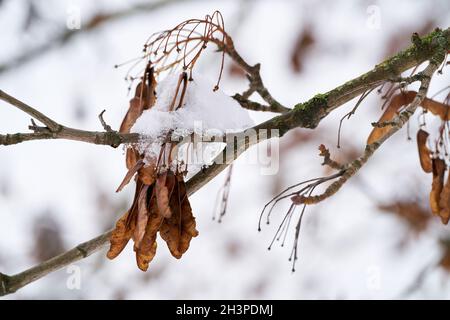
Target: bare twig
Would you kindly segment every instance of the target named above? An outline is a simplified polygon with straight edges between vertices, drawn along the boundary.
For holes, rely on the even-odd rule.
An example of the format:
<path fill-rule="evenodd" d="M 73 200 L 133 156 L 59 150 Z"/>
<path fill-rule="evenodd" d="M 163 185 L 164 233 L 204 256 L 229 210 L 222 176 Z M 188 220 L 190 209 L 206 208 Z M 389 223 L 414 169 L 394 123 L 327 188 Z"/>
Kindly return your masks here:
<path fill-rule="evenodd" d="M 218 200 L 216 210 L 218 209 L 218 222 L 220 223 L 222 222 L 222 218 L 224 217 L 226 213 L 229 200 L 229 195 L 231 183 L 231 178 L 232 174 L 233 164 L 231 164 L 228 168 L 228 170 L 226 174 L 226 178 L 224 184 L 220 190 L 219 190 L 216 201 Z M 214 212 L 213 219 L 214 221 L 216 217 L 216 212 Z"/>
<path fill-rule="evenodd" d="M 103 111 L 100 115 L 100 119 L 106 131 L 104 132 L 80 130 L 64 126 L 51 119 L 36 109 L 0 90 L 0 99 L 14 106 L 43 123 L 46 127 L 37 126 L 32 118 L 32 124 L 29 128 L 35 132 L 31 133 L 19 133 L 0 135 L 0 145 L 6 146 L 16 144 L 27 141 L 50 139 L 64 139 L 111 146 L 115 148 L 124 143 L 130 143 L 139 141 L 139 135 L 133 133 L 127 134 L 123 134 L 113 130 L 105 123 L 102 117 Z"/>
<path fill-rule="evenodd" d="M 103 110 L 99 115 L 98 117 L 99 117 L 100 122 L 102 125 L 102 126 L 106 132 L 111 132 L 113 131 L 111 127 L 111 126 L 108 125 L 104 119 L 103 116 L 106 111 L 107 110 Z"/>
<path fill-rule="evenodd" d="M 57 132 L 61 130 L 61 126 L 53 120 L 49 118 L 34 108 L 15 98 L 9 95 L 5 91 L 0 90 L 0 99 L 16 107 L 46 125 L 51 132 Z"/>
<path fill-rule="evenodd" d="M 233 98 L 240 103 L 242 107 L 256 111 L 267 111 L 279 113 L 284 113 L 289 111 L 292 109 L 287 108 L 277 101 L 270 93 L 263 83 L 260 73 L 260 69 L 261 65 L 259 63 L 253 66 L 249 65 L 240 55 L 235 49 L 233 41 L 228 35 L 226 41 L 225 47 L 223 44 L 216 42 L 220 49 L 224 50 L 234 61 L 236 63 L 243 68 L 247 74 L 247 78 L 249 81 L 249 89 L 242 94 L 236 94 Z M 248 99 L 256 91 L 268 105 L 264 106 Z"/>

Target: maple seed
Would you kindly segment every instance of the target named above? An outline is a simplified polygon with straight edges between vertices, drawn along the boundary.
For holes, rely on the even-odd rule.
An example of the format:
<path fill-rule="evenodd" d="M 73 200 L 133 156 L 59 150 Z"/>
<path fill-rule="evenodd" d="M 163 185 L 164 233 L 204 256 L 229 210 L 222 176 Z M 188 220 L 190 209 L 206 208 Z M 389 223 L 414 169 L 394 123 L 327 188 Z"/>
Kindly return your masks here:
<path fill-rule="evenodd" d="M 128 228 L 126 224 L 129 214 L 128 210 L 121 218 L 117 221 L 116 226 L 112 233 L 110 240 L 110 248 L 107 254 L 108 259 L 113 259 L 118 256 L 125 247 L 131 238 L 132 234 L 132 229 Z"/>
<path fill-rule="evenodd" d="M 414 99 L 417 93 L 418 92 L 412 91 L 406 91 L 395 95 L 392 97 L 387 107 L 381 117 L 378 121 L 378 125 L 379 124 L 393 120 L 403 106 L 410 104 Z M 448 107 L 447 105 L 425 97 L 422 101 L 420 105 L 423 109 L 428 111 L 446 121 L 450 120 L 450 114 L 448 111 Z M 387 134 L 392 127 L 389 123 L 381 127 L 377 127 L 373 129 L 367 140 L 367 144 L 371 144 L 379 140 Z"/>
<path fill-rule="evenodd" d="M 179 259 L 188 249 L 192 238 L 198 235 L 196 228 L 195 218 L 193 216 L 191 207 L 187 197 L 186 187 L 182 175 L 178 174 L 176 176 L 176 182 L 170 198 L 170 207 L 172 211 L 171 217 L 163 220 L 160 229 L 160 234 L 163 240 L 165 240 L 170 251 L 174 257 Z"/>
<path fill-rule="evenodd" d="M 447 225 L 450 219 L 450 174 L 447 179 L 447 181 L 441 193 L 440 198 L 439 204 L 440 206 L 440 210 L 439 215 L 443 224 Z"/>
<path fill-rule="evenodd" d="M 390 101 L 384 112 L 378 121 L 378 125 L 379 124 L 393 120 L 396 115 L 397 115 L 400 108 L 412 101 L 415 97 L 416 93 L 412 91 L 407 92 L 398 94 L 393 97 Z M 382 127 L 377 127 L 373 129 L 368 138 L 367 143 L 369 145 L 379 140 L 387 134 L 392 127 L 391 125 L 386 125 Z"/>
<path fill-rule="evenodd" d="M 430 193 L 430 206 L 433 214 L 438 215 L 440 214 L 440 207 L 439 205 L 441 193 L 443 189 L 444 177 L 446 166 L 445 161 L 437 158 L 438 159 L 433 159 L 432 164 L 433 174 L 432 189 Z"/>
<path fill-rule="evenodd" d="M 426 145 L 429 134 L 425 131 L 421 129 L 417 132 L 417 141 L 419 156 L 420 163 L 422 168 L 424 172 L 428 173 L 432 172 L 433 168 L 432 167 L 431 152 Z"/>
<path fill-rule="evenodd" d="M 183 173 L 177 170 L 173 172 L 170 166 L 171 161 L 170 157 L 161 162 L 161 157 L 154 159 L 145 158 L 133 145 L 126 151 L 126 164 L 128 171 L 125 176 L 117 191 L 121 191 L 134 177 L 136 182 L 136 190 L 132 206 L 117 222 L 110 239 L 110 249 L 107 254 L 108 258 L 115 259 L 125 247 L 131 238 L 134 242 L 134 250 L 136 254 L 136 262 L 139 269 L 145 272 L 156 254 L 157 246 L 156 240 L 158 232 L 167 245 L 172 255 L 179 259 L 188 249 L 192 238 L 197 236 L 196 224 L 188 198 Z M 130 101 L 130 106 L 119 130 L 123 133 L 128 133 L 136 121 L 146 109 L 153 107 L 156 98 L 155 93 L 156 82 L 154 78 L 153 69 L 148 63 L 143 79 L 136 87 L 135 95 Z M 177 108 L 181 107 L 185 90 L 184 86 L 179 103 Z M 172 151 L 173 145 L 167 144 L 168 150 Z M 165 144 L 161 149 L 161 156 L 166 148 Z M 184 73 L 180 81 L 186 78 Z"/>

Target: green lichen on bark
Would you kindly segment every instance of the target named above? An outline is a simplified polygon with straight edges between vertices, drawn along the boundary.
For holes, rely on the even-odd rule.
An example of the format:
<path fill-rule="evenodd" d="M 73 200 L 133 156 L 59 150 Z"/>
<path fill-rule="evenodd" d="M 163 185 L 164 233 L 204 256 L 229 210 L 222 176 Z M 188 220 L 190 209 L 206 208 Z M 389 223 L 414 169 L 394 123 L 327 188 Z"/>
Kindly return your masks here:
<path fill-rule="evenodd" d="M 387 81 L 392 77 L 398 76 L 403 72 L 427 60 L 433 62 L 433 58 L 437 55 L 441 56 L 450 49 L 450 33 L 449 28 L 443 31 L 437 28 L 432 32 L 422 38 L 414 37 L 413 45 L 381 63 L 376 65 L 374 69 L 324 94 L 318 94 L 308 101 L 295 105 L 292 111 L 285 114 L 274 119 L 272 125 L 278 126 L 281 135 L 294 127 L 315 128 L 319 124 L 320 120 L 337 107 L 360 95 L 365 91 L 380 85 L 383 81 Z"/>
<path fill-rule="evenodd" d="M 329 94 L 327 93 L 325 94 L 318 94 L 306 102 L 295 105 L 293 111 L 293 117 L 296 123 L 300 121 L 302 125 L 306 128 L 315 128 L 323 117 L 327 114 L 328 98 Z"/>

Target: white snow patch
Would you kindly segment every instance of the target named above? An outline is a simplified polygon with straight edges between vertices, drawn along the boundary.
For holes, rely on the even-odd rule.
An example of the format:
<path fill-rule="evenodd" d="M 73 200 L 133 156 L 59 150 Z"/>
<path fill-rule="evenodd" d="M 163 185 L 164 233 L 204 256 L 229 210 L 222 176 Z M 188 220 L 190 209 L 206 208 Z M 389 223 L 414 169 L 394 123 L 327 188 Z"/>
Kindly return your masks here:
<path fill-rule="evenodd" d="M 144 111 L 130 131 L 146 137 L 138 146 L 138 150 L 148 158 L 158 157 L 161 144 L 168 132 L 172 130 L 175 137 L 186 137 L 193 133 L 200 135 L 214 135 L 219 136 L 225 133 L 239 131 L 253 126 L 254 122 L 250 118 L 248 111 L 244 109 L 233 99 L 220 90 L 213 91 L 215 83 L 203 76 L 196 74 L 195 79 L 188 83 L 182 107 L 174 111 L 168 111 L 175 95 L 179 74 L 170 74 L 156 86 L 157 99 L 155 104 L 151 109 Z M 196 147 L 211 154 L 202 159 L 209 160 L 223 148 L 224 143 L 212 143 L 208 142 Z M 205 160 L 197 164 L 207 164 Z M 181 153 L 185 148 L 180 148 Z M 181 93 L 181 88 L 178 97 Z"/>

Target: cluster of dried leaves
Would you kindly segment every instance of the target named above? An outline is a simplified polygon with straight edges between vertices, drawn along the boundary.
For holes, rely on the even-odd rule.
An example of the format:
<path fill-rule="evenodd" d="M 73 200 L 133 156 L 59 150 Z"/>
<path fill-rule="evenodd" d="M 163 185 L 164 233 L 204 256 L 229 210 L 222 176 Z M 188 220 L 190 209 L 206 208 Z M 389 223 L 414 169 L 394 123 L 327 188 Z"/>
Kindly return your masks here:
<path fill-rule="evenodd" d="M 158 233 L 166 243 L 172 255 L 179 259 L 188 249 L 192 238 L 197 236 L 196 224 L 188 198 L 184 178 L 184 174 L 177 165 L 175 171 L 170 167 L 173 144 L 168 142 L 162 145 L 159 159 L 151 159 L 144 164 L 144 155 L 140 154 L 136 148 L 130 146 L 126 154 L 126 164 L 128 172 L 117 191 L 121 190 L 134 176 L 136 183 L 136 189 L 134 199 L 130 208 L 117 222 L 110 240 L 111 245 L 107 255 L 110 259 L 116 258 L 132 238 L 135 247 L 137 266 L 145 272 L 156 253 Z M 156 98 L 155 88 L 156 84 L 153 68 L 149 62 L 142 80 L 136 87 L 135 96 L 131 99 L 129 109 L 120 128 L 120 132 L 128 133 L 143 111 L 150 108 L 154 105 Z M 182 93 L 184 93 L 187 85 L 187 76 L 184 72 L 180 77 L 177 92 L 182 84 L 184 85 Z M 169 111 L 174 110 L 176 95 Z M 180 98 L 179 107 L 183 98 L 183 94 Z"/>
<path fill-rule="evenodd" d="M 424 172 L 433 174 L 432 187 L 429 198 L 430 205 L 432 213 L 440 217 L 443 224 L 447 224 L 450 219 L 450 175 L 447 175 L 447 180 L 445 183 L 445 176 L 448 166 L 444 159 L 447 153 L 444 142 L 446 125 L 449 118 L 449 113 L 448 96 L 443 104 L 431 99 L 425 97 L 421 105 L 424 111 L 428 111 L 442 120 L 442 124 L 439 132 L 439 136 L 432 151 L 427 145 L 429 138 L 429 133 L 423 129 L 419 129 L 417 133 L 417 141 L 420 163 Z M 377 141 L 387 134 L 391 126 L 388 122 L 393 120 L 405 106 L 412 102 L 416 95 L 414 91 L 399 92 L 391 98 L 387 107 L 378 122 L 378 124 L 387 124 L 380 127 L 374 128 L 368 139 L 367 144 L 371 144 Z"/>
<path fill-rule="evenodd" d="M 128 148 L 126 154 L 126 164 L 128 171 L 117 191 L 119 191 L 134 178 L 136 182 L 136 191 L 131 208 L 118 220 L 110 240 L 111 246 L 107 256 L 112 259 L 119 255 L 131 238 L 134 242 L 134 247 L 138 267 L 144 272 L 155 255 L 157 246 L 156 238 L 158 233 L 165 242 L 174 257 L 179 258 L 187 251 L 192 238 L 197 236 L 196 224 L 188 198 L 184 177 L 187 172 L 186 162 L 171 158 L 176 153 L 176 143 L 169 141 L 171 132 L 167 132 L 166 140 L 161 146 L 161 150 L 158 158 L 150 159 L 133 147 Z M 175 70 L 178 66 L 182 67 L 180 76 L 171 105 L 167 107 L 169 112 L 174 111 L 182 106 L 188 82 L 193 80 L 191 72 L 210 41 L 217 45 L 222 54 L 221 63 L 217 82 L 213 90 L 217 90 L 222 75 L 224 64 L 225 47 L 231 44 L 232 40 L 225 31 L 223 17 L 218 10 L 211 15 L 206 15 L 204 19 L 189 19 L 175 26 L 174 28 L 153 34 L 144 44 L 143 55 L 125 63 L 134 62 L 125 78 L 133 84 L 134 80 L 139 80 L 135 92 L 135 96 L 131 99 L 129 109 L 120 128 L 120 133 L 128 133 L 143 111 L 152 107 L 156 100 L 156 81 L 155 76 L 167 70 Z M 135 75 L 130 75 L 143 61 L 146 66 Z M 221 211 L 222 217 L 227 207 L 223 204 Z M 224 199 L 228 198 L 226 193 Z"/>

